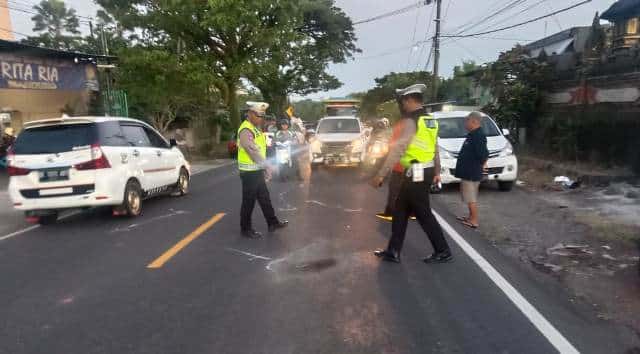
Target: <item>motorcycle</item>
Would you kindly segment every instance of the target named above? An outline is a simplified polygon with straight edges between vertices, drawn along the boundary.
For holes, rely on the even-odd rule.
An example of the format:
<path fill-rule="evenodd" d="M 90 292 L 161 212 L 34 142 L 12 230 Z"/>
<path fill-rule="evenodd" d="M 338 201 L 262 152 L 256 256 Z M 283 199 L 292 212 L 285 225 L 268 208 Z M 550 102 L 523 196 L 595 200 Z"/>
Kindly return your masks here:
<path fill-rule="evenodd" d="M 290 172 L 293 168 L 292 149 L 292 141 L 286 141 L 284 142 L 275 142 L 275 154 L 278 170 L 279 177 L 281 181 L 285 181 L 289 176 Z"/>

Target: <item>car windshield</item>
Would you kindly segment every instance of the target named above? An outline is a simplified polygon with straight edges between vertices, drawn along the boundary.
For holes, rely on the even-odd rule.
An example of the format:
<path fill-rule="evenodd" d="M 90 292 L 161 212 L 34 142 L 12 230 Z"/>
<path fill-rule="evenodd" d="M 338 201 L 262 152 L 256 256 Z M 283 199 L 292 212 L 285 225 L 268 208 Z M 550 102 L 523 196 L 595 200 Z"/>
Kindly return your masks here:
<path fill-rule="evenodd" d="M 465 128 L 464 124 L 466 117 L 453 117 L 451 118 L 438 118 L 439 126 L 439 138 L 444 139 L 448 139 L 465 138 L 468 132 Z M 485 116 L 482 121 L 481 128 L 484 134 L 488 137 L 501 135 L 497 127 L 490 118 Z"/>
<path fill-rule="evenodd" d="M 327 119 L 320 122 L 318 128 L 317 133 L 321 134 L 334 133 L 360 133 L 360 126 L 357 119 Z"/>
<path fill-rule="evenodd" d="M 46 154 L 67 152 L 88 147 L 97 140 L 96 135 L 96 124 L 66 124 L 64 125 L 59 125 L 33 128 L 24 130 L 18 137 L 13 147 L 15 154 Z"/>

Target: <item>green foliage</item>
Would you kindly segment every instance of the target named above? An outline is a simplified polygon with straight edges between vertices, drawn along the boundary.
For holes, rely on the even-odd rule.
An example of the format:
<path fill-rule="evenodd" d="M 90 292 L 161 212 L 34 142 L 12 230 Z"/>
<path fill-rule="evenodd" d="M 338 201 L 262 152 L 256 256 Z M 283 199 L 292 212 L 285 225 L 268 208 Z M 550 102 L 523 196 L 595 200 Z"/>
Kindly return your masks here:
<path fill-rule="evenodd" d="M 120 87 L 127 91 L 131 110 L 140 114 L 162 132 L 166 132 L 172 122 L 176 119 L 179 114 L 212 115 L 216 108 L 217 101 L 208 86 L 211 80 L 207 71 L 202 69 L 204 61 L 200 58 L 194 57 L 182 58 L 175 54 L 162 48 L 151 48 L 136 47 L 122 50 L 116 79 Z"/>
<path fill-rule="evenodd" d="M 309 99 L 307 99 L 292 103 L 295 111 L 295 116 L 299 117 L 305 121 L 313 122 L 317 121 L 325 116 L 325 106 L 322 102 L 316 101 Z"/>
<path fill-rule="evenodd" d="M 75 50 L 80 46 L 81 42 L 79 27 L 79 20 L 74 9 L 67 8 L 64 2 L 60 0 L 43 0 L 32 8 L 38 13 L 31 18 L 34 23 L 33 31 L 39 34 L 36 36 L 30 36 L 23 40 L 24 43 L 56 49 L 67 50 Z"/>
<path fill-rule="evenodd" d="M 443 80 L 439 86 L 438 95 L 438 101 L 454 101 L 456 105 L 473 105 L 474 103 L 471 97 L 471 90 L 473 82 L 472 76 L 479 67 L 472 61 L 462 62 L 462 66 L 455 66 L 452 78 Z"/>
<path fill-rule="evenodd" d="M 350 19 L 342 10 L 334 6 L 334 0 L 303 0 L 298 2 L 289 15 L 292 20 L 289 28 L 283 28 L 282 35 L 274 40 L 269 50 L 269 55 L 263 58 L 257 58 L 249 68 L 248 77 L 255 86 L 259 88 L 265 98 L 271 105 L 271 111 L 278 116 L 286 110 L 287 98 L 290 94 L 306 95 L 317 91 L 335 89 L 342 86 L 338 79 L 327 73 L 328 64 L 344 62 L 356 52 L 354 28 Z"/>
<path fill-rule="evenodd" d="M 486 112 L 497 118 L 501 125 L 513 129 L 516 135 L 519 127 L 532 127 L 540 113 L 540 109 L 543 101 L 543 94 L 540 87 L 551 78 L 551 70 L 546 63 L 528 59 L 525 55 L 527 51 L 519 45 L 508 51 L 500 54 L 499 59 L 482 70 L 477 71 L 475 78 L 480 84 L 490 88 L 495 102 L 482 109 Z"/>
<path fill-rule="evenodd" d="M 387 101 L 395 99 L 395 89 L 402 88 L 418 83 L 426 84 L 428 88 L 432 85 L 432 76 L 430 72 L 422 71 L 418 72 L 398 73 L 393 72 L 382 77 L 375 79 L 376 85 L 373 89 L 371 89 L 362 97 L 362 101 L 360 111 L 361 116 L 366 118 L 379 116 L 378 106 Z"/>

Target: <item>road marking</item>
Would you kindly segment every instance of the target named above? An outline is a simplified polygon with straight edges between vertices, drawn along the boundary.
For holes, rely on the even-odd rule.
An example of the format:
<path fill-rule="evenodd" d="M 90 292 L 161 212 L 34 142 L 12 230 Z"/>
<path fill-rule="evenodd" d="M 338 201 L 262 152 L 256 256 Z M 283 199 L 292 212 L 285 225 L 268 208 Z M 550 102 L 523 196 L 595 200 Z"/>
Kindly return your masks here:
<path fill-rule="evenodd" d="M 0 236 L 0 241 L 2 241 L 28 232 L 37 229 L 41 227 L 41 225 L 37 224 L 14 232 L 3 236 Z M 59 220 L 63 220 L 78 214 L 81 212 L 79 211 L 73 211 L 60 217 Z"/>
<path fill-rule="evenodd" d="M 443 228 L 450 236 L 493 282 L 529 320 L 554 347 L 561 353 L 580 353 L 577 349 L 527 300 L 483 257 L 448 223 L 436 212 L 432 211 Z"/>
<path fill-rule="evenodd" d="M 179 252 L 188 245 L 194 240 L 200 236 L 225 216 L 225 213 L 218 213 L 206 222 L 197 228 L 156 259 L 147 266 L 147 268 L 154 269 L 160 268 L 168 261 Z"/>
<path fill-rule="evenodd" d="M 252 261 L 255 259 L 270 261 L 273 259 L 268 257 L 257 255 L 247 252 L 232 248 L 227 248 L 227 250 L 242 254 L 246 256 L 248 256 L 251 258 L 248 260 Z"/>

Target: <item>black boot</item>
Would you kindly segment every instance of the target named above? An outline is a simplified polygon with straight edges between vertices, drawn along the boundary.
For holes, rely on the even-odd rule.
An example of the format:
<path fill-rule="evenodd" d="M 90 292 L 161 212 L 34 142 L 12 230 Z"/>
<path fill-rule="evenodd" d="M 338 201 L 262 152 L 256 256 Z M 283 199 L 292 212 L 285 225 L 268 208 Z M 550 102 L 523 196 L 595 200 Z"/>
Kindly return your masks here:
<path fill-rule="evenodd" d="M 378 257 L 382 258 L 382 260 L 395 263 L 400 263 L 401 261 L 399 252 L 391 250 L 384 250 L 380 249 L 373 252 Z"/>
<path fill-rule="evenodd" d="M 287 226 L 289 222 L 286 220 L 282 220 L 284 221 L 278 221 L 277 223 L 269 225 L 268 227 L 268 231 L 271 233 L 272 233 L 279 229 L 283 228 Z"/>
<path fill-rule="evenodd" d="M 429 256 L 423 260 L 424 262 L 428 264 L 441 263 L 445 263 L 449 262 L 453 260 L 453 256 L 449 250 L 438 253 L 435 253 Z"/>
<path fill-rule="evenodd" d="M 241 233 L 243 237 L 254 239 L 260 238 L 262 237 L 262 233 L 259 232 L 254 230 L 255 229 L 250 229 L 248 230 L 243 230 Z"/>

